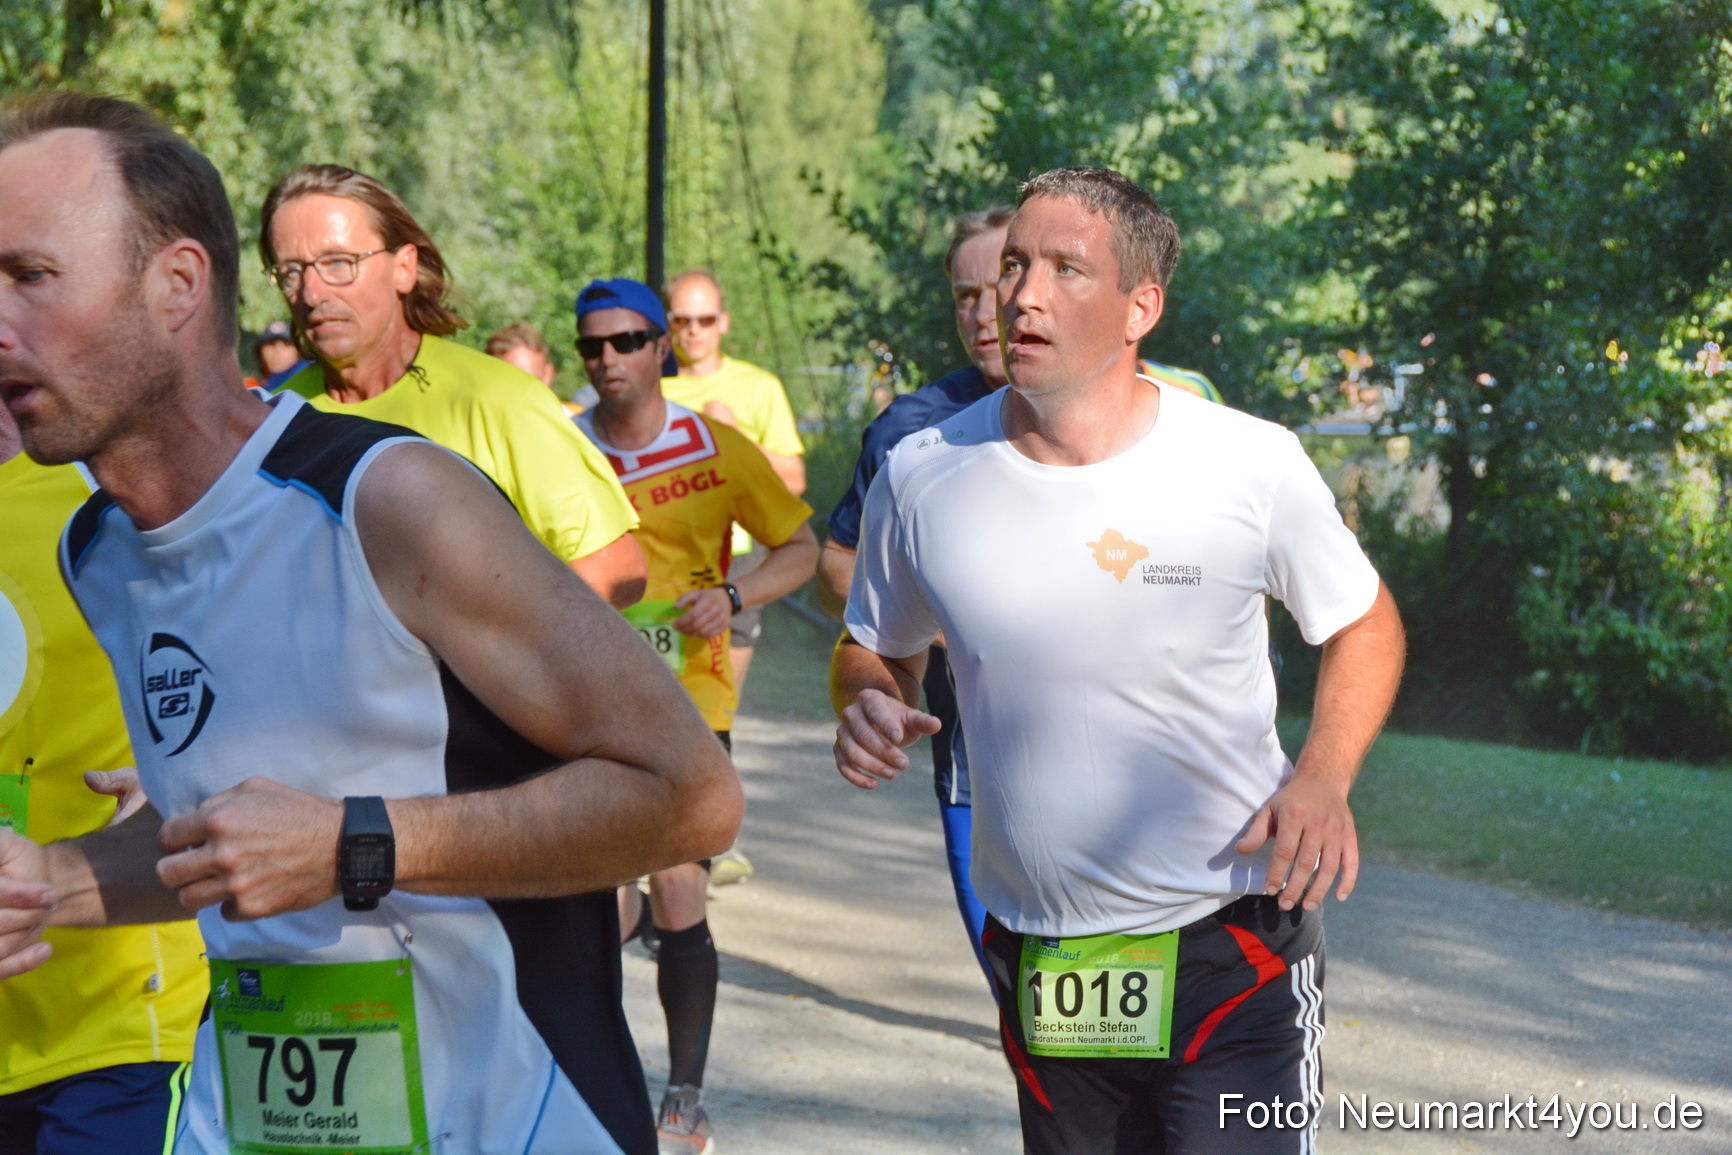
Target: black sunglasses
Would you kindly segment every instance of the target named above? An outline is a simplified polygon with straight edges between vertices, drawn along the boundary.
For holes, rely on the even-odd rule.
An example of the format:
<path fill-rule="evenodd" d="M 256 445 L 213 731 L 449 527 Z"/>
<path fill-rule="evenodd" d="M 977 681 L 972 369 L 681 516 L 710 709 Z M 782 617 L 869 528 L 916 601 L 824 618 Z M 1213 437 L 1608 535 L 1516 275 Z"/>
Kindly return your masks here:
<path fill-rule="evenodd" d="M 586 361 L 602 357 L 604 345 L 610 345 L 618 354 L 630 354 L 638 351 L 663 334 L 655 330 L 639 330 L 604 336 L 587 336 L 576 338 L 576 348 Z"/>

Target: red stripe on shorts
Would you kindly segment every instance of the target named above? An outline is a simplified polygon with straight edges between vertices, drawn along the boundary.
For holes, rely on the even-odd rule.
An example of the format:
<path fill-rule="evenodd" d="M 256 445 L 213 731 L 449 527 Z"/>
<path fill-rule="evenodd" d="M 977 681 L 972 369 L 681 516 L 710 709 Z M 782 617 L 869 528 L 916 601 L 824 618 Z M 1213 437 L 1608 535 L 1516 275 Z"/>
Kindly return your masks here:
<path fill-rule="evenodd" d="M 1016 1073 L 1023 1081 L 1040 1105 L 1049 1112 L 1053 1110 L 1052 1105 L 1026 1055 L 1010 1033 L 1007 1015 L 1014 1012 L 1004 1010 L 1001 1005 L 1001 1037 L 1006 1055 Z M 984 928 L 981 938 L 981 946 L 986 949 L 996 936 L 996 926 L 989 925 Z M 994 987 L 997 995 L 995 978 Z"/>
<path fill-rule="evenodd" d="M 1199 1027 L 1184 1055 L 1184 1062 L 1195 1062 L 1203 1045 L 1229 1013 L 1268 982 L 1286 972 L 1287 963 L 1275 955 L 1250 931 L 1228 924 L 1224 927 L 1236 940 L 1247 963 L 1255 969 L 1258 979 L 1251 988 L 1225 1001 L 1212 1010 Z"/>

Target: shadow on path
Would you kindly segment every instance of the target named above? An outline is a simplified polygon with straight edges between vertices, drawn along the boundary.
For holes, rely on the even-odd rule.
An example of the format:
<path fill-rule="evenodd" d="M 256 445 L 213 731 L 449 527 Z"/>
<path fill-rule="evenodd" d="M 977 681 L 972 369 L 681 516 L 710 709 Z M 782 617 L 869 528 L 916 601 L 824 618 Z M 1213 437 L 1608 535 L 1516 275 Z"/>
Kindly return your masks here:
<path fill-rule="evenodd" d="M 955 1019 L 908 1012 L 845 996 L 771 965 L 724 952 L 720 956 L 720 978 L 724 982 L 767 994 L 808 998 L 821 1004 L 885 1024 L 940 1033 L 979 1045 L 995 1051 L 999 1048 L 998 1034 L 977 1024 Z"/>

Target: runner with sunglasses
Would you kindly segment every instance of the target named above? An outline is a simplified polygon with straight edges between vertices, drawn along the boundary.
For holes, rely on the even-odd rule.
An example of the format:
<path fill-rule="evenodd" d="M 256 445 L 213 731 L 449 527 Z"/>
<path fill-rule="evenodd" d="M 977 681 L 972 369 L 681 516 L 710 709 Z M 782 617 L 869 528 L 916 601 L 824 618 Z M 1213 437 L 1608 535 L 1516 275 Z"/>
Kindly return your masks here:
<path fill-rule="evenodd" d="M 605 461 L 570 423 L 557 398 L 540 382 L 507 363 L 447 339 L 468 323 L 449 306 L 446 268 L 437 246 L 399 198 L 376 179 L 337 165 L 306 165 L 283 177 L 268 195 L 261 213 L 260 248 L 267 274 L 288 302 L 299 344 L 317 360 L 288 381 L 287 388 L 307 397 L 315 408 L 404 426 L 468 458 L 502 488 L 537 537 L 615 607 L 634 603 L 643 590 L 644 560 L 629 531 L 637 520 Z"/>
<path fill-rule="evenodd" d="M 590 283 L 577 298 L 578 347 L 599 402 L 575 419 L 606 455 L 643 520 L 637 533 L 650 562 L 646 599 L 625 614 L 676 674 L 724 746 L 728 746 L 737 697 L 726 641 L 731 616 L 791 592 L 815 573 L 818 550 L 808 506 L 782 485 L 764 454 L 732 427 L 665 399 L 663 376 L 670 349 L 661 302 L 646 285 L 624 278 Z M 709 861 L 672 867 L 650 876 L 650 909 L 657 936 L 658 990 L 667 1020 L 670 1072 L 657 1126 L 664 1155 L 698 1155 L 711 1150 L 710 1125 L 700 1097 L 715 1000 L 719 960 L 705 918 Z M 729 535 L 736 524 L 770 546 L 763 564 L 745 576 L 730 573 Z M 623 889 L 622 926 L 637 923 L 642 903 L 636 888 Z"/>

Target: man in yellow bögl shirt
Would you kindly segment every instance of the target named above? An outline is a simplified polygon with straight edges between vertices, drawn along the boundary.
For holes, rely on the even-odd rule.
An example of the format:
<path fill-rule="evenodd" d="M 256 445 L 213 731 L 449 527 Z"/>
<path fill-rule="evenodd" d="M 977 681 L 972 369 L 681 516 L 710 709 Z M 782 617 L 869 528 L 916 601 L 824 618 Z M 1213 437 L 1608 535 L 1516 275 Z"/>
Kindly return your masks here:
<path fill-rule="evenodd" d="M 290 379 L 286 387 L 307 397 L 316 408 L 402 425 L 468 458 L 502 489 L 535 535 L 616 608 L 636 601 L 643 589 L 644 559 L 629 531 L 637 520 L 605 461 L 569 421 L 556 397 L 540 382 L 507 363 L 445 339 L 467 323 L 448 305 L 444 261 L 432 240 L 396 195 L 372 177 L 335 165 L 306 165 L 284 176 L 268 194 L 261 213 L 261 254 L 272 279 L 287 300 L 298 337 L 316 362 Z"/>
<path fill-rule="evenodd" d="M 159 1155 L 174 1122 L 208 982 L 199 931 L 190 919 L 184 922 L 99 929 L 51 929 L 44 934 L 54 953 L 39 969 L 0 983 L 0 1155 Z M 70 515 L 91 495 L 92 487 L 75 466 L 39 466 L 22 453 L 10 413 L 0 405 L 0 687 L 0 822 L 41 844 L 82 835 L 106 826 L 116 815 L 115 801 L 91 787 L 115 788 L 103 780 L 133 761 L 111 668 L 63 584 L 57 562 L 59 536 Z"/>
<path fill-rule="evenodd" d="M 650 564 L 646 599 L 625 613 L 682 682 L 706 720 L 726 746 L 738 700 L 725 640 L 731 616 L 791 592 L 815 573 L 818 543 L 807 521 L 813 511 L 781 482 L 762 452 L 737 430 L 664 399 L 660 366 L 670 350 L 660 299 L 642 282 L 617 279 L 590 283 L 577 298 L 578 346 L 599 402 L 576 419 L 607 456 L 641 517 L 639 536 Z M 658 992 L 668 1021 L 669 1085 L 656 1123 L 661 1152 L 697 1155 L 708 1150 L 710 1124 L 701 1103 L 702 1078 L 715 1001 L 718 961 L 705 919 L 708 861 L 672 867 L 650 877 L 650 909 L 658 938 Z M 770 547 L 761 566 L 730 581 L 730 530 L 737 523 Z M 631 927 L 639 912 L 636 888 L 626 888 L 622 927 Z"/>

